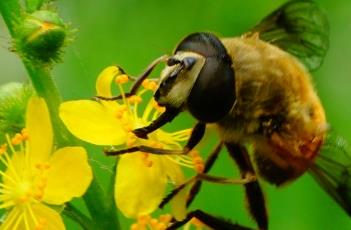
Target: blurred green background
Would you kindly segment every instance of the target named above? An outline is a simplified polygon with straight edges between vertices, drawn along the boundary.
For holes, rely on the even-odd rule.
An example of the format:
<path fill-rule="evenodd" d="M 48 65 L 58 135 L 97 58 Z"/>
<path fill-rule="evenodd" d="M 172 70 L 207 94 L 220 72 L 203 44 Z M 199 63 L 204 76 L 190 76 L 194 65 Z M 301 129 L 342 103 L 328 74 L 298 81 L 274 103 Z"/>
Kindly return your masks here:
<path fill-rule="evenodd" d="M 252 0 L 248 1 L 218 0 L 197 0 L 187 1 L 171 0 L 167 1 L 161 0 L 102 0 L 98 1 L 88 0 L 62 0 L 56 2 L 61 15 L 72 27 L 77 29 L 75 41 L 67 47 L 62 63 L 54 67 L 55 78 L 65 100 L 71 99 L 88 98 L 94 95 L 95 78 L 104 67 L 113 64 L 121 65 L 128 73 L 135 75 L 139 73 L 155 58 L 165 53 L 170 54 L 178 41 L 191 32 L 200 31 L 210 31 L 222 36 L 235 36 L 241 34 L 254 25 L 263 17 L 282 4 L 285 0 Z M 329 122 L 335 131 L 351 142 L 351 93 L 350 89 L 351 79 L 351 44 L 351 2 L 347 0 L 319 0 L 321 7 L 325 9 L 331 24 L 330 48 L 322 67 L 313 74 L 317 90 L 325 107 Z M 307 173 L 295 182 L 278 189 L 263 182 L 269 210 L 271 230 L 342 230 L 351 229 L 351 220 L 316 183 Z M 254 222 L 250 220 L 246 211 L 243 190 L 240 186 L 206 184 L 192 208 L 198 207 L 213 214 L 227 218 L 245 225 L 255 227 Z M 6 28 L 0 19 L 0 84 L 12 81 L 26 81 L 26 73 L 17 56 L 9 51 L 11 44 Z M 100 168 L 113 165 L 113 160 L 102 156 L 100 148 L 95 148 L 91 155 L 93 163 L 101 179 L 110 172 Z M 224 152 L 211 174 L 218 175 L 238 176 L 237 169 L 228 159 Z M 183 114 L 168 129 L 189 126 L 195 122 Z M 122 229 L 129 229 L 130 221 L 121 216 Z M 67 219 L 68 229 L 79 229 L 79 228 Z M 205 144 L 204 152 L 209 152 L 213 141 Z"/>

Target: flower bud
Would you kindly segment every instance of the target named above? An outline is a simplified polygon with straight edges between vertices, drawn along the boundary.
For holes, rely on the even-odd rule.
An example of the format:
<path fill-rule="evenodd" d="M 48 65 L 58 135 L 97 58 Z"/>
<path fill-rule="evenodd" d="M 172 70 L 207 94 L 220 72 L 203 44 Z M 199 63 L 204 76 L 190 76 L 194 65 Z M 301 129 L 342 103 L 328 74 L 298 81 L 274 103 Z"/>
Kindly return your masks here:
<path fill-rule="evenodd" d="M 16 44 L 17 50 L 27 58 L 29 58 L 33 61 L 37 60 L 37 61 L 46 63 L 58 60 L 61 49 L 65 43 L 67 32 L 67 27 L 58 15 L 57 13 L 49 11 L 44 10 L 40 10 L 28 15 L 27 15 L 23 21 L 19 26 L 17 31 L 18 37 Z"/>
<path fill-rule="evenodd" d="M 28 100 L 34 93 L 34 91 L 30 85 L 13 82 L 9 83 L 0 86 L 0 143 L 5 143 L 5 134 L 12 136 L 17 133 L 20 133 L 25 126 L 25 113 L 27 105 Z"/>

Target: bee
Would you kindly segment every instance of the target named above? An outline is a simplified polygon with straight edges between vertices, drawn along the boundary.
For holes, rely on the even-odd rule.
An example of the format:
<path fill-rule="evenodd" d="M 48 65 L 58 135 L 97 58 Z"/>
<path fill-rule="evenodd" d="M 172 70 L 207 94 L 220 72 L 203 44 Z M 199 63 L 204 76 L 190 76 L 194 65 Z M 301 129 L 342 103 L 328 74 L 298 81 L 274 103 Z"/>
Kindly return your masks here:
<path fill-rule="evenodd" d="M 328 49 L 329 35 L 328 23 L 325 15 L 313 1 L 296 0 L 288 2 L 269 15 L 247 33 L 238 37 L 220 38 L 212 33 L 204 32 L 190 34 L 179 43 L 172 56 L 163 56 L 153 62 L 135 82 L 127 96 L 134 95 L 141 83 L 152 71 L 159 64 L 165 61 L 166 65 L 161 74 L 159 85 L 154 97 L 158 104 L 166 108 L 165 112 L 147 126 L 132 131 L 140 138 L 147 138 L 147 135 L 173 120 L 180 112 L 188 111 L 197 121 L 188 142 L 182 151 L 174 154 L 186 154 L 197 145 L 204 135 L 207 123 L 215 126 L 218 131 L 221 142 L 210 158 L 205 167 L 205 173 L 212 167 L 221 146 L 226 146 L 230 156 L 237 164 L 244 178 L 248 173 L 257 175 L 277 187 L 294 180 L 309 170 L 326 191 L 351 215 L 350 171 L 351 159 L 350 155 L 342 149 L 342 144 L 334 147 L 328 143 L 328 124 L 323 106 L 313 86 L 310 72 L 319 68 Z M 249 211 L 261 230 L 268 230 L 268 218 L 265 200 L 259 181 L 255 180 L 244 185 Z M 195 217 L 213 229 L 250 229 L 245 227 L 222 220 L 200 210 L 196 210 L 189 213 L 186 220 L 174 224 L 168 229 L 175 229 Z M 107 152 L 110 156 L 137 151 L 142 151 L 157 154 L 169 154 L 170 150 L 157 149 L 144 146 L 138 146 L 133 148 Z M 194 195 L 200 186 L 199 181 L 193 188 L 191 194 Z M 249 155 L 247 145 L 253 146 L 253 157 Z M 121 99 L 117 96 L 112 98 L 101 98 L 105 100 Z"/>

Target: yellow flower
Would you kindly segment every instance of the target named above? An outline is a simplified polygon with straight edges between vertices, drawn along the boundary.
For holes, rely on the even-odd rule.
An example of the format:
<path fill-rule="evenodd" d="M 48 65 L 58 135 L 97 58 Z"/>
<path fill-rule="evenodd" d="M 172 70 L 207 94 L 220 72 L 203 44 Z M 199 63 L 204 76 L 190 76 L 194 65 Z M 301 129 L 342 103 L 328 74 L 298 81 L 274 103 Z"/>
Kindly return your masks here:
<path fill-rule="evenodd" d="M 1 230 L 35 230 L 45 229 L 56 230 L 65 229 L 62 219 L 58 212 L 46 205 L 61 205 L 75 197 L 79 197 L 83 195 L 88 187 L 92 179 L 92 172 L 87 160 L 87 155 L 85 150 L 80 147 L 65 147 L 57 150 L 52 153 L 53 147 L 53 133 L 48 110 L 44 100 L 40 98 L 31 98 L 28 104 L 26 115 L 26 127 L 21 134 L 17 134 L 11 139 L 7 136 L 7 144 L 2 145 L 0 149 L 0 162 L 4 165 L 6 169 L 0 171 L 2 179 L 0 186 L 0 208 L 7 210 L 4 222 L 0 227 Z"/>
<path fill-rule="evenodd" d="M 67 127 L 74 135 L 83 140 L 98 145 L 113 146 L 117 146 L 121 149 L 128 147 L 140 145 L 146 145 L 160 148 L 173 149 L 180 149 L 182 148 L 179 142 L 187 140 L 191 131 L 189 129 L 171 133 L 158 130 L 149 135 L 149 140 L 139 139 L 130 131 L 147 125 L 164 111 L 164 108 L 159 107 L 156 102 L 152 99 L 148 102 L 141 115 L 139 115 L 139 104 L 142 100 L 141 96 L 148 90 L 156 90 L 156 83 L 148 80 L 143 83 L 143 88 L 137 95 L 127 98 L 123 97 L 122 104 L 115 101 L 103 101 L 81 100 L 66 102 L 60 105 L 60 116 Z M 115 198 L 117 206 L 125 216 L 133 218 L 153 212 L 164 198 L 167 184 L 171 183 L 178 185 L 184 182 L 184 177 L 181 170 L 180 165 L 193 167 L 192 159 L 188 156 L 166 156 L 154 155 L 141 152 L 126 154 L 121 156 L 117 166 L 117 173 L 115 185 Z M 112 97 L 111 86 L 114 81 L 117 85 L 121 94 L 124 95 L 122 85 L 128 81 L 128 77 L 124 74 L 115 66 L 111 66 L 106 68 L 98 77 L 96 85 L 97 95 L 107 97 Z M 182 190 L 171 202 L 173 215 L 178 219 L 184 218 L 186 213 L 185 206 L 186 196 L 186 192 Z"/>

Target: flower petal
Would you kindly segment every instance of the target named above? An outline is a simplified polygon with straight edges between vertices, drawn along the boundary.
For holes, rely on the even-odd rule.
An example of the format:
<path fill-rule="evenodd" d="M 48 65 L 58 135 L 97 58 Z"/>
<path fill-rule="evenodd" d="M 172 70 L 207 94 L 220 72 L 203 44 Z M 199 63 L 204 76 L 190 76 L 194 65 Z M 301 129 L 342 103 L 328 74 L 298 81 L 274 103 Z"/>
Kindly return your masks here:
<path fill-rule="evenodd" d="M 0 225 L 0 230 L 9 230 L 7 229 L 16 230 L 26 230 L 39 229 L 52 230 L 64 230 L 65 228 L 63 221 L 59 213 L 52 209 L 40 203 L 36 203 L 25 207 L 14 207 L 6 217 L 5 221 Z"/>
<path fill-rule="evenodd" d="M 126 217 L 133 218 L 153 212 L 158 207 L 164 196 L 167 180 L 160 157 L 153 155 L 148 155 L 147 161 L 152 162 L 152 166 L 148 167 L 145 163 L 145 155 L 141 153 L 133 153 L 135 154 L 122 155 L 117 167 L 117 173 L 115 187 L 115 198 L 117 206 Z"/>
<path fill-rule="evenodd" d="M 114 66 L 109 66 L 102 71 L 98 77 L 96 83 L 96 87 L 97 95 L 106 97 L 110 97 L 112 96 L 111 91 L 111 84 L 115 76 L 122 74 L 121 70 L 118 67 Z"/>
<path fill-rule="evenodd" d="M 38 220 L 42 220 L 44 221 L 43 226 L 46 226 L 42 229 L 49 230 L 62 230 L 66 229 L 65 227 L 62 219 L 58 212 L 42 204 L 38 203 L 38 204 L 33 205 L 33 212 L 37 218 Z"/>
<path fill-rule="evenodd" d="M 87 159 L 87 154 L 84 148 L 80 147 L 67 147 L 60 149 L 53 154 L 50 160 L 50 168 L 48 172 L 48 178 L 44 196 L 44 201 L 51 204 L 62 204 L 70 200 L 75 197 L 79 197 L 83 195 L 88 187 L 92 179 L 92 171 Z"/>
<path fill-rule="evenodd" d="M 107 107 L 97 102 L 88 100 L 79 100 L 75 101 L 71 101 L 60 104 L 60 117 L 63 121 L 66 126 L 74 135 L 83 140 L 97 145 L 119 145 L 125 142 L 126 138 L 126 133 L 123 129 L 120 121 L 116 117 L 110 107 Z"/>
<path fill-rule="evenodd" d="M 48 109 L 45 100 L 42 98 L 34 97 L 29 100 L 26 115 L 26 126 L 28 133 L 29 137 L 28 144 L 28 150 L 32 165 L 33 164 L 46 161 L 48 159 L 52 149 L 53 137 L 53 132 L 51 123 Z"/>
<path fill-rule="evenodd" d="M 176 220 L 180 221 L 181 220 L 185 219 L 187 213 L 186 208 L 186 203 L 188 192 L 188 190 L 186 186 L 185 188 L 180 191 L 170 202 L 172 210 L 172 213 Z M 185 182 L 185 179 L 181 169 L 179 165 L 168 159 L 164 157 L 165 158 L 162 158 L 165 170 L 167 175 L 175 184 L 177 186 Z"/>

